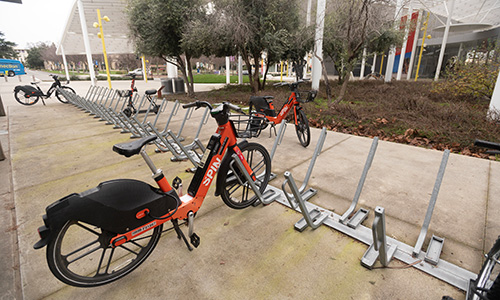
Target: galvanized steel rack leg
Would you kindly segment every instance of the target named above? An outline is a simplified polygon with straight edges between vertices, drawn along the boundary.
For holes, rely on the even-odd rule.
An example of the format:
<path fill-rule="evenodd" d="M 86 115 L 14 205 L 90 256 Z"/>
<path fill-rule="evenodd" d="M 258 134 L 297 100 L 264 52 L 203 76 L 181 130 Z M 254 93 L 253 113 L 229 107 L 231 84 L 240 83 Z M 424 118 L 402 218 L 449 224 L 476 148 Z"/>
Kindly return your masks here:
<path fill-rule="evenodd" d="M 275 199 L 274 194 L 267 193 L 269 190 L 261 194 L 259 189 L 249 174 L 241 161 L 237 155 L 233 153 L 232 158 L 233 158 L 230 162 L 230 168 L 234 174 L 238 174 L 234 167 L 234 163 L 236 166 L 244 176 L 247 182 L 246 183 L 242 182 L 241 178 L 239 176 L 235 176 L 241 185 L 250 185 L 251 189 L 254 191 L 255 195 L 258 199 L 256 200 L 265 205 L 272 203 Z"/>
<path fill-rule="evenodd" d="M 361 260 L 361 264 L 368 269 L 372 269 L 377 259 L 380 261 L 383 267 L 387 267 L 389 263 L 394 255 L 397 249 L 397 244 L 389 245 L 387 243 L 385 225 L 385 208 L 377 206 L 375 209 L 375 216 L 372 228 L 373 242 L 363 256 Z"/>
<path fill-rule="evenodd" d="M 433 212 L 440 188 L 444 175 L 450 152 L 449 150 L 444 150 L 443 156 L 433 190 L 426 214 L 419 236 L 413 251 L 413 256 L 416 257 L 420 256 L 421 249 L 425 239 L 429 226 Z M 424 260 L 432 264 L 437 265 L 439 261 L 439 257 L 441 252 L 444 241 L 444 239 L 437 237 L 433 235 L 428 247 L 426 256 Z"/>
<path fill-rule="evenodd" d="M 299 208 L 304 217 L 295 224 L 294 227 L 297 230 L 301 232 L 309 225 L 312 229 L 315 229 L 321 225 L 325 221 L 329 214 L 325 211 L 321 211 L 315 208 L 309 211 L 307 208 L 305 200 L 302 197 L 300 192 L 296 185 L 292 175 L 290 172 L 286 171 L 284 174 L 285 178 L 286 178 L 282 185 L 282 189 L 291 207 L 295 209 Z M 293 194 L 293 199 L 286 191 L 286 187 L 287 183 L 290 188 Z"/>
<path fill-rule="evenodd" d="M 273 159 L 273 158 L 278 146 L 279 145 L 280 145 L 283 139 L 285 131 L 286 131 L 287 121 L 285 120 L 283 120 L 280 125 L 273 147 L 270 154 L 270 159 L 272 163 Z M 271 173 L 271 175 L 269 181 L 270 181 L 276 178 L 278 176 L 274 173 Z"/>
<path fill-rule="evenodd" d="M 374 137 L 373 141 L 362 173 L 359 183 L 352 202 L 350 206 L 340 219 L 340 222 L 352 228 L 355 228 L 365 220 L 368 215 L 369 210 L 361 208 L 349 219 L 349 218 L 354 211 L 356 207 L 364 185 L 367 175 L 372 163 L 378 144 L 378 137 Z"/>

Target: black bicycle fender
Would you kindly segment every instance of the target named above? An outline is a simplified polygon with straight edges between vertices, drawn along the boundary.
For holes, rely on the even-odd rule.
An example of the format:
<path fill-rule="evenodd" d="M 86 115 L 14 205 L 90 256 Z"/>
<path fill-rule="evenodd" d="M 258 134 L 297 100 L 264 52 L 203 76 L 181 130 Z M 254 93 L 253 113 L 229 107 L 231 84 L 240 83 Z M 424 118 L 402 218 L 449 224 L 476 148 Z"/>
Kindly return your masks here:
<path fill-rule="evenodd" d="M 221 166 L 222 166 L 229 163 L 232 157 L 232 154 L 234 154 L 234 152 L 233 148 L 228 148 L 226 154 L 221 162 Z M 221 189 L 222 183 L 219 174 L 218 174 L 216 183 L 216 187 L 215 196 L 219 196 L 221 193 Z M 240 142 L 237 145 L 240 149 L 244 147 L 248 144 L 248 140 L 244 140 Z"/>

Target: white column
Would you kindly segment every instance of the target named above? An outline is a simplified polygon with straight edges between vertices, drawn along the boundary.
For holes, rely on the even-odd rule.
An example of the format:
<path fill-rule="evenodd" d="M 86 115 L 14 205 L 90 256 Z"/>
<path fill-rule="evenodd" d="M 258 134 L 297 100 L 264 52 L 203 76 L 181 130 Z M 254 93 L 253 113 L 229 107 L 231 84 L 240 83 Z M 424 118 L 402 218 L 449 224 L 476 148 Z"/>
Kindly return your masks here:
<path fill-rule="evenodd" d="M 315 44 L 313 52 L 312 65 L 312 90 L 319 90 L 319 83 L 321 76 L 322 71 L 321 61 L 323 57 L 322 53 L 323 39 L 324 21 L 326 4 L 326 0 L 318 0 L 317 4 L 316 27 L 315 40 Z"/>
<path fill-rule="evenodd" d="M 414 60 L 415 59 L 419 33 L 420 29 L 420 21 L 419 23 L 422 14 L 419 10 L 417 20 L 415 26 L 416 26 L 414 39 L 412 49 L 411 56 L 409 64 L 409 66 L 407 74 L 407 80 L 410 80 L 413 68 Z"/>
<path fill-rule="evenodd" d="M 178 76 L 178 71 L 177 66 L 169 62 L 167 62 L 167 76 L 170 78 L 177 78 Z"/>
<path fill-rule="evenodd" d="M 226 84 L 230 84 L 230 60 L 229 56 L 226 56 L 226 61 L 225 59 L 226 65 Z"/>
<path fill-rule="evenodd" d="M 306 19 L 306 26 L 309 26 L 311 22 L 311 12 L 312 0 L 308 0 L 307 6 Z"/>
<path fill-rule="evenodd" d="M 67 62 L 63 46 L 61 43 L 60 47 L 63 60 L 63 62 L 65 70 L 66 77 L 68 82 L 70 81 L 70 78 L 68 69 Z"/>
<path fill-rule="evenodd" d="M 84 11 L 83 4 L 81 0 L 78 0 L 77 3 L 78 7 L 81 26 L 84 44 L 90 76 L 91 82 L 92 85 L 96 85 L 96 81 L 95 72 L 93 64 L 91 51 L 86 22 Z"/>
<path fill-rule="evenodd" d="M 372 64 L 371 69 L 371 73 L 375 73 L 376 69 L 375 71 L 376 66 L 377 54 L 378 53 L 374 53 L 373 61 Z"/>
<path fill-rule="evenodd" d="M 390 48 L 389 52 L 386 69 L 385 76 L 385 82 L 391 82 L 392 78 L 392 72 L 394 64 L 395 56 L 395 47 L 394 45 Z M 402 0 L 397 0 L 395 14 L 395 26 L 398 30 L 399 29 L 400 19 L 400 14 L 399 13 L 401 9 L 402 5 Z"/>
<path fill-rule="evenodd" d="M 436 81 L 439 79 L 440 71 L 442 65 L 443 57 L 444 59 L 444 54 L 446 47 L 451 21 L 453 11 L 455 2 L 455 0 L 450 0 L 451 3 L 450 8 L 448 15 L 446 26 L 445 30 L 441 47 L 440 56 L 439 54 L 438 64 L 436 69 L 434 81 Z"/>
<path fill-rule="evenodd" d="M 366 48 L 364 48 L 363 51 L 362 57 L 362 61 L 360 73 L 359 79 L 360 77 L 361 81 L 364 77 L 365 66 L 366 60 Z"/>
<path fill-rule="evenodd" d="M 238 57 L 238 84 L 243 84 L 243 77 L 242 62 L 242 58 L 240 54 Z"/>
<path fill-rule="evenodd" d="M 500 74 L 499 72 L 490 102 L 489 108 L 488 115 L 491 118 L 500 117 Z"/>
<path fill-rule="evenodd" d="M 413 10 L 412 5 L 412 1 L 410 0 L 408 17 L 407 18 L 405 24 L 404 31 L 405 29 L 405 34 L 403 44 L 401 49 L 400 58 L 399 62 L 397 75 L 396 80 L 401 80 L 403 65 L 404 67 L 404 65 L 407 43 L 411 22 L 412 10 Z"/>

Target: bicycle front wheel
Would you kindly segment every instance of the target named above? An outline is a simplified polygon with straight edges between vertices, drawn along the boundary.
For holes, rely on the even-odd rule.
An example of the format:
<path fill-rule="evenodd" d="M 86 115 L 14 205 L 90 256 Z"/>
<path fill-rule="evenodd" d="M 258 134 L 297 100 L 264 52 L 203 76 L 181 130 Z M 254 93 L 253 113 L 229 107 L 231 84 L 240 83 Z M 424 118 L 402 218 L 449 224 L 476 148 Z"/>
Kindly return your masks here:
<path fill-rule="evenodd" d="M 68 99 L 61 93 L 57 90 L 56 90 L 55 94 L 57 99 L 61 102 L 64 103 L 68 103 L 70 99 Z M 62 86 L 59 88 L 65 91 L 63 92 L 69 93 L 76 94 L 74 90 L 70 87 L 68 86 Z"/>
<path fill-rule="evenodd" d="M 258 199 L 248 182 L 235 163 L 234 159 L 231 158 L 227 164 L 221 165 L 218 175 L 217 184 L 221 185 L 221 197 L 226 205 L 235 209 L 243 209 L 253 204 Z M 264 193 L 270 178 L 271 170 L 271 162 L 269 154 L 265 148 L 261 145 L 256 143 L 249 143 L 240 149 L 243 155 L 257 178 L 255 182 L 261 194 Z"/>
<path fill-rule="evenodd" d="M 472 297 L 473 300 L 486 299 L 492 300 L 493 299 L 500 299 L 500 276 L 498 268 L 495 269 L 496 264 L 497 264 L 500 257 L 500 237 L 499 237 L 487 255 L 485 261 L 476 281 L 475 282 Z"/>
<path fill-rule="evenodd" d="M 296 131 L 299 141 L 303 147 L 307 147 L 310 143 L 310 130 L 308 122 L 308 120 L 305 114 L 302 110 L 298 110 L 296 116 L 297 120 L 297 124 L 295 126 Z"/>
<path fill-rule="evenodd" d="M 14 93 L 14 96 L 17 102 L 23 105 L 32 105 L 36 104 L 39 100 L 39 96 L 32 96 L 26 95 L 25 91 L 19 90 Z"/>
<path fill-rule="evenodd" d="M 46 256 L 50 270 L 58 279 L 67 284 L 78 287 L 94 287 L 112 282 L 128 274 L 140 265 L 147 258 L 158 243 L 162 230 L 162 225 L 158 226 L 142 235 L 115 248 L 111 247 L 110 241 L 115 235 L 100 228 L 78 221 L 68 221 L 56 234 L 55 238 L 48 244 Z"/>

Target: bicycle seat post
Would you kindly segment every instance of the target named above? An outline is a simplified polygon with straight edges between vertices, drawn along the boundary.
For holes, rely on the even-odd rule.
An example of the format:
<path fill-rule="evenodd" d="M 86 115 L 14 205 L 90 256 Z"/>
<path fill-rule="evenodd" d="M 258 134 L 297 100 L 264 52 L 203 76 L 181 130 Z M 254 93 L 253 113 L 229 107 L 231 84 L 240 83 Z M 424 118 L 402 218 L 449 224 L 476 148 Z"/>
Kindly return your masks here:
<path fill-rule="evenodd" d="M 163 173 L 161 169 L 157 169 L 153 162 L 149 156 L 146 152 L 145 149 L 142 149 L 140 153 L 142 157 L 145 161 L 148 166 L 152 172 L 153 174 L 153 178 L 156 178 Z"/>

